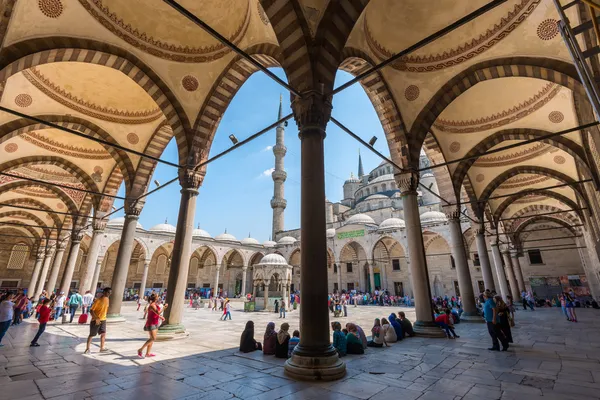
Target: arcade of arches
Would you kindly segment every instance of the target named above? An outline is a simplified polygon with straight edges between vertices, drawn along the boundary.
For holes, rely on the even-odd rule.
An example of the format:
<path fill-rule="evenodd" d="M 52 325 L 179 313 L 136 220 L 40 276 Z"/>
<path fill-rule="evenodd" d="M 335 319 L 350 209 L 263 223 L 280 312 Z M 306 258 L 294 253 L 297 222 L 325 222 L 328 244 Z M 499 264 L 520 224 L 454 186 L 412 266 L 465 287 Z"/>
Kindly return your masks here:
<path fill-rule="evenodd" d="M 181 0 L 182 5 L 226 38 L 227 43 L 215 38 L 162 0 L 5 0 L 0 3 L 0 197 L 0 277 L 5 285 L 25 287 L 35 296 L 43 289 L 67 290 L 74 284 L 82 290 L 109 283 L 113 289 L 109 315 L 119 317 L 124 289 L 147 286 L 167 288 L 168 311 L 160 334 L 175 336 L 186 333 L 182 321 L 184 294 L 191 282 L 197 287 L 222 287 L 230 293 L 247 292 L 252 281 L 249 269 L 269 253 L 279 252 L 292 267 L 291 286 L 310 279 L 311 284 L 302 286 L 302 337 L 286 367 L 286 374 L 298 378 L 339 379 L 346 368 L 330 344 L 326 297 L 329 290 L 378 287 L 409 292 L 416 302 L 416 332 L 437 337 L 429 296 L 460 291 L 467 319 L 476 315 L 474 296 L 482 287 L 519 298 L 520 290 L 531 289 L 531 276 L 575 276 L 595 296 L 600 296 L 600 193 L 600 132 L 584 87 L 557 27 L 558 15 L 552 0 L 506 0 L 432 41 L 376 70 L 370 68 L 485 5 L 488 1 L 416 0 L 229 0 Z M 277 236 L 277 243 L 244 242 L 225 234 L 212 238 L 193 226 L 198 191 L 206 174 L 206 162 L 219 121 L 239 88 L 255 71 L 279 66 L 285 73 L 302 147 L 301 229 L 293 242 Z M 364 219 L 327 221 L 325 206 L 323 144 L 331 116 L 334 81 L 338 68 L 358 76 L 382 123 L 401 203 L 402 224 L 389 229 Z M 172 139 L 177 145 L 181 199 L 177 224 L 145 230 L 137 223 L 157 160 Z M 424 150 L 439 188 L 441 218 L 423 219 L 419 207 L 419 157 Z M 106 221 L 121 185 L 125 190 L 125 218 Z M 590 12 L 583 2 L 573 2 L 566 15 L 575 23 L 589 22 Z M 582 46 L 592 49 L 598 40 L 590 30 L 580 36 Z M 285 200 L 273 198 L 272 207 L 282 213 Z M 231 49 L 232 45 L 249 54 L 253 62 Z M 277 185 L 286 179 L 283 171 L 274 177 Z M 596 58 L 590 65 L 595 74 L 599 64 Z M 571 128 L 567 133 L 545 137 Z"/>

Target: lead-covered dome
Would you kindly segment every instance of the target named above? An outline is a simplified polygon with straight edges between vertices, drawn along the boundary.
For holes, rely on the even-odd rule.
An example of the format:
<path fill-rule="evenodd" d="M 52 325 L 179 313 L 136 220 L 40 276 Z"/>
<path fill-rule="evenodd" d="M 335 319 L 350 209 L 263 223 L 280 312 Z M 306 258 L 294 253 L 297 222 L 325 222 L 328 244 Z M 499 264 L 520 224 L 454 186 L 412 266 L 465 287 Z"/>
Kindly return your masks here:
<path fill-rule="evenodd" d="M 215 237 L 215 240 L 220 241 L 238 241 L 234 236 L 226 232 L 224 233 L 219 235 Z"/>
<path fill-rule="evenodd" d="M 156 225 L 149 229 L 150 232 L 161 233 L 175 233 L 176 231 L 176 227 L 172 225 L 165 222 L 165 223 L 160 224 Z"/>
<path fill-rule="evenodd" d="M 427 211 L 420 215 L 420 219 L 422 223 L 434 223 L 447 222 L 447 219 L 445 214 L 441 212 L 437 211 Z"/>
<path fill-rule="evenodd" d="M 267 255 L 263 257 L 259 263 L 261 265 L 287 265 L 287 262 L 284 257 L 279 254 L 273 253 Z"/>
<path fill-rule="evenodd" d="M 248 237 L 241 240 L 242 245 L 243 244 L 257 245 L 260 244 L 257 240 L 251 237 Z"/>
<path fill-rule="evenodd" d="M 386 200 L 390 198 L 386 196 L 381 194 L 375 194 L 369 196 L 365 199 L 363 201 L 377 200 L 381 200 L 385 199 Z"/>
<path fill-rule="evenodd" d="M 326 235 L 328 238 L 332 238 L 335 237 L 336 233 L 336 230 L 333 228 L 331 228 L 326 230 Z"/>
<path fill-rule="evenodd" d="M 263 246 L 268 247 L 274 247 L 278 244 L 277 243 L 271 240 L 266 240 L 268 241 L 263 242 Z"/>
<path fill-rule="evenodd" d="M 376 225 L 374 220 L 369 216 L 365 214 L 360 213 L 352 216 L 345 222 L 345 225 L 355 224 L 362 225 Z"/>
<path fill-rule="evenodd" d="M 193 230 L 192 237 L 197 238 L 211 238 L 210 234 L 206 231 L 202 229 L 198 228 Z"/>
<path fill-rule="evenodd" d="M 109 220 L 107 223 L 107 227 L 114 228 L 120 228 L 124 226 L 125 218 L 123 217 L 120 217 Z M 138 221 L 135 228 L 139 229 L 143 229 L 143 227 Z"/>
<path fill-rule="evenodd" d="M 405 221 L 399 218 L 389 218 L 385 220 L 379 225 L 380 230 L 381 229 L 398 229 L 405 228 Z"/>
<path fill-rule="evenodd" d="M 293 237 L 289 236 L 285 236 L 278 240 L 277 244 L 293 244 L 297 242 L 297 240 Z"/>

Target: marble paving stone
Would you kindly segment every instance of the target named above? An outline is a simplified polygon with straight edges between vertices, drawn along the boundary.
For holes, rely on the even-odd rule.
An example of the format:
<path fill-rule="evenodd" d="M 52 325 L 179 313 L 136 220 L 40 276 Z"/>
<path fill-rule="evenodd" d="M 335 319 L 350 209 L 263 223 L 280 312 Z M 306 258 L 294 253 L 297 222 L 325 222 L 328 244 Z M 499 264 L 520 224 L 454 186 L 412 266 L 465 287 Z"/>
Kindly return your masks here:
<path fill-rule="evenodd" d="M 454 400 L 456 396 L 452 394 L 439 392 L 431 391 L 426 391 L 422 396 L 417 399 L 422 400 Z"/>
<path fill-rule="evenodd" d="M 473 385 L 468 383 L 446 379 L 441 379 L 428 389 L 435 392 L 449 393 L 457 396 L 464 396 L 470 390 Z"/>
<path fill-rule="evenodd" d="M 349 380 L 332 385 L 327 388 L 331 391 L 349 395 L 352 396 L 363 399 L 368 399 L 376 394 L 385 388 L 380 384 L 363 381 L 355 380 Z"/>

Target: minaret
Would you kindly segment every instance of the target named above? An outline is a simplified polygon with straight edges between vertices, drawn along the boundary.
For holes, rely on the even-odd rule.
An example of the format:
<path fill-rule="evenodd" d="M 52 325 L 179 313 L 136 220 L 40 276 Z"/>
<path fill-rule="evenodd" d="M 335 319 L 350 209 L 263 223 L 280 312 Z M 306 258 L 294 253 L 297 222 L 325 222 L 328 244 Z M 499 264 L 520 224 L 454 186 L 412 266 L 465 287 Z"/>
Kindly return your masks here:
<path fill-rule="evenodd" d="M 271 202 L 271 206 L 273 210 L 272 237 L 275 241 L 276 233 L 284 231 L 284 213 L 287 203 L 284 197 L 284 185 L 287 175 L 284 169 L 284 157 L 286 153 L 286 148 L 284 144 L 284 139 L 285 125 L 282 121 L 276 128 L 276 143 L 273 147 L 273 152 L 275 156 L 275 168 L 272 174 L 272 178 L 274 182 L 274 194 Z M 282 118 L 282 97 L 280 94 L 280 102 L 278 116 L 278 120 Z"/>
<path fill-rule="evenodd" d="M 358 151 L 358 178 L 361 179 L 364 175 L 364 171 L 361 157 L 360 152 L 360 148 Z"/>

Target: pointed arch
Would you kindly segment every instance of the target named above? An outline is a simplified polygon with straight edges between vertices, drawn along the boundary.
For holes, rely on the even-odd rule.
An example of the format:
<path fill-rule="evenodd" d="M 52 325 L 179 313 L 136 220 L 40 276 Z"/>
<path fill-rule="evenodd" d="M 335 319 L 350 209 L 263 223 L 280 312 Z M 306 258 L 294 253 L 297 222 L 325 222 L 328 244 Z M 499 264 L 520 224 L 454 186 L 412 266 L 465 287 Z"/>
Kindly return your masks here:
<path fill-rule="evenodd" d="M 65 203 L 69 212 L 73 214 L 78 214 L 78 207 L 70 196 L 65 193 L 62 189 L 52 185 L 43 183 L 39 183 L 21 180 L 15 180 L 8 183 L 4 184 L 0 186 L 0 193 L 2 193 L 15 189 L 27 187 L 40 187 L 50 191 L 54 193 L 59 199 Z"/>
<path fill-rule="evenodd" d="M 559 193 L 549 190 L 545 190 L 525 189 L 509 197 L 500 204 L 496 209 L 493 215 L 494 223 L 497 225 L 503 213 L 511 204 L 520 199 L 527 196 L 527 195 L 532 194 L 549 197 L 554 199 L 562 203 L 568 207 L 572 209 L 577 209 L 578 207 L 577 203 L 565 196 Z M 583 221 L 583 216 L 580 211 L 576 211 L 576 212 Z"/>
<path fill-rule="evenodd" d="M 517 228 L 513 235 L 516 241 L 520 242 L 519 238 L 523 234 L 527 232 L 525 228 L 533 224 L 545 221 L 549 222 L 554 223 L 563 227 L 569 231 L 575 236 L 577 235 L 576 230 L 566 222 L 560 219 L 556 218 L 552 216 L 534 216 L 523 223 Z"/>
<path fill-rule="evenodd" d="M 16 199 L 11 199 L 1 202 L 8 205 L 22 205 L 30 207 L 36 207 L 45 212 L 51 217 L 56 227 L 62 227 L 62 222 L 59 216 L 54 211 L 54 210 L 47 205 L 42 202 L 35 199 L 29 198 L 14 198 Z M 2 208 L 2 205 L 0 205 L 0 208 Z"/>
<path fill-rule="evenodd" d="M 29 212 L 21 210 L 15 211 L 0 212 L 0 218 L 15 217 L 22 217 L 30 220 L 37 224 L 39 228 L 43 231 L 46 237 L 50 237 L 51 232 L 47 224 L 35 215 Z M 22 223 L 22 221 L 16 221 L 16 223 Z"/>

